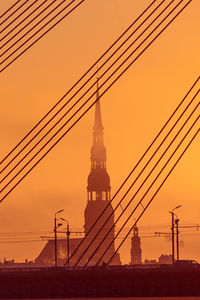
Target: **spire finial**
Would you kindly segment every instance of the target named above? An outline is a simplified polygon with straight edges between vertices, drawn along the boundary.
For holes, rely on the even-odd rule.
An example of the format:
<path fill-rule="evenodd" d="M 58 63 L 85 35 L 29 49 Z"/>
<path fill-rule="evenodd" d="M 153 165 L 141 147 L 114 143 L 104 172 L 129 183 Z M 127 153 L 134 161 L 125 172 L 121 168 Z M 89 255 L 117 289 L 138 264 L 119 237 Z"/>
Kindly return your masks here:
<path fill-rule="evenodd" d="M 97 87 L 96 98 L 97 100 L 95 110 L 95 118 L 94 129 L 98 130 L 98 131 L 103 129 L 101 114 L 101 111 L 99 97 L 100 99 L 99 94 L 99 88 L 98 79 L 99 81 L 98 74 L 98 65 L 97 67 Z"/>

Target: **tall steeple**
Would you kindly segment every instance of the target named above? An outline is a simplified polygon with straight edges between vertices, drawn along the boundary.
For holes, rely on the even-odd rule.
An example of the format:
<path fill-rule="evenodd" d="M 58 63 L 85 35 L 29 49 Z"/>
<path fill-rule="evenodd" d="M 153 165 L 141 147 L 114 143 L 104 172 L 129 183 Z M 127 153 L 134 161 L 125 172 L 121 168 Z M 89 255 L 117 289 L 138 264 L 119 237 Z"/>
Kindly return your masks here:
<path fill-rule="evenodd" d="M 97 85 L 96 100 L 97 100 L 95 108 L 95 118 L 94 127 L 94 131 L 98 132 L 102 132 L 103 134 L 103 128 L 102 121 L 101 112 L 100 103 L 99 96 L 99 92 L 98 77 L 97 78 Z"/>
<path fill-rule="evenodd" d="M 100 103 L 99 99 L 98 82 L 97 83 L 97 91 L 96 96 L 97 101 L 95 107 L 95 117 L 93 131 L 93 144 L 91 148 L 91 171 L 88 177 L 88 201 L 97 200 L 110 200 L 110 179 L 108 174 L 106 170 L 106 149 L 104 145 L 103 134 L 103 129 Z"/>
<path fill-rule="evenodd" d="M 95 265 L 111 242 L 114 238 L 114 215 L 112 206 L 110 202 L 110 178 L 106 170 L 106 149 L 104 145 L 103 134 L 103 129 L 98 87 L 98 79 L 97 81 L 97 88 L 96 97 L 97 101 L 95 107 L 95 116 L 93 130 L 93 143 L 91 149 L 91 169 L 88 177 L 87 194 L 87 204 L 84 213 L 85 224 L 84 225 L 84 230 L 86 234 L 90 232 L 87 236 L 85 243 L 84 242 L 81 248 L 70 262 L 70 266 L 75 263 L 94 237 L 99 230 L 104 224 L 107 219 L 108 221 L 101 232 L 98 237 L 94 239 L 94 243 L 89 248 L 86 255 L 78 262 L 83 265 L 88 262 L 93 252 L 97 249 L 90 263 L 91 265 Z M 50 240 L 47 245 L 41 253 L 40 257 L 36 259 L 40 263 L 45 263 L 48 261 L 52 262 L 54 258 L 53 244 Z M 66 262 L 66 257 L 62 255 L 66 252 L 66 242 L 61 240 L 57 247 L 62 251 L 58 251 L 58 255 L 61 263 Z M 115 252 L 115 246 L 113 242 L 106 254 L 100 262 L 101 265 L 104 262 L 108 262 Z M 70 252 L 72 253 L 78 244 L 80 244 L 80 239 L 73 239 L 70 243 Z M 117 252 L 112 259 L 111 264 L 116 265 L 120 265 L 121 263 L 119 254 Z M 104 210 L 104 213 L 94 227 L 95 222 Z M 101 246 L 99 246 L 100 242 L 103 242 Z M 93 226 L 91 232 L 90 230 Z"/>
<path fill-rule="evenodd" d="M 87 196 L 87 203 L 84 214 L 85 218 L 85 226 L 84 224 L 85 233 L 87 233 L 93 225 L 99 216 L 105 209 L 107 206 L 107 209 L 88 236 L 88 242 L 94 237 L 96 233 L 99 229 L 105 222 L 110 215 L 109 220 L 99 236 L 95 241 L 90 249 L 91 253 L 97 246 L 98 250 L 93 259 L 92 264 L 95 264 L 98 260 L 98 259 L 114 237 L 114 218 L 113 209 L 110 203 L 109 207 L 110 197 L 110 178 L 107 172 L 106 167 L 106 149 L 104 144 L 103 133 L 103 129 L 98 87 L 98 77 L 97 79 L 97 88 L 96 97 L 97 101 L 95 107 L 95 116 L 93 130 L 93 143 L 91 149 L 91 168 L 90 173 L 88 177 Z M 113 243 L 103 260 L 107 262 L 114 253 L 115 249 Z M 121 264 L 119 255 L 117 252 L 111 264 Z M 108 233 L 107 237 L 104 242 L 99 248 L 100 241 L 105 237 L 106 233 Z M 109 229 L 112 227 L 112 230 Z"/>

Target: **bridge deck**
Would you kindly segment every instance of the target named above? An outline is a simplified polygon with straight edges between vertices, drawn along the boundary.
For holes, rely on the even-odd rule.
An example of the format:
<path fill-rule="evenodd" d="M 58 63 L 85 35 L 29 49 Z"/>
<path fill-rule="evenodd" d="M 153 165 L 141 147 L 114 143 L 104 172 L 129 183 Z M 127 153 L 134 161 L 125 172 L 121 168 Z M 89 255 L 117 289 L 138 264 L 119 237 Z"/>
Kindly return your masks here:
<path fill-rule="evenodd" d="M 155 268 L 134 268 L 130 269 L 124 268 L 108 269 L 99 267 L 98 269 L 93 268 L 84 271 L 80 270 L 68 270 L 65 268 L 30 268 L 14 270 L 9 268 L 0 270 L 0 298 L 84 298 L 97 297 L 101 298 L 106 297 L 159 297 L 192 296 L 200 296 L 200 267 L 194 268 L 195 267 L 186 268 L 174 268 L 167 266 L 162 266 Z"/>

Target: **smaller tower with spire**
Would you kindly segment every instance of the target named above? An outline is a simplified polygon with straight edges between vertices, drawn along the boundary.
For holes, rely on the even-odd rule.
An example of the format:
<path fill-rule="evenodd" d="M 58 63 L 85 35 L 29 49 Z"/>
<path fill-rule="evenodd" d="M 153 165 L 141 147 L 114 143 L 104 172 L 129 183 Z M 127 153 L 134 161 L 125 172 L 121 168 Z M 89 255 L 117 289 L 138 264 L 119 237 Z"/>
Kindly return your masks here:
<path fill-rule="evenodd" d="M 136 225 L 133 230 L 133 237 L 131 239 L 131 264 L 141 264 L 142 262 L 142 254 L 141 243 L 140 238 L 138 234 L 138 228 Z"/>

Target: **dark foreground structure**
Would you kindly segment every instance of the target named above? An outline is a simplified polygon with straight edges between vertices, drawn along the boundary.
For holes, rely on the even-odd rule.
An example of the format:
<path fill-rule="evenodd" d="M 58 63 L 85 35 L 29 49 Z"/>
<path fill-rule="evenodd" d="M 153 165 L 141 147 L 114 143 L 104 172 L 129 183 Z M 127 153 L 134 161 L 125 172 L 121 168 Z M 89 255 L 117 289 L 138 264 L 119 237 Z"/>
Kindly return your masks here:
<path fill-rule="evenodd" d="M 88 270 L 70 270 L 63 268 L 27 268 L 15 270 L 9 269 L 0 269 L 0 298 L 86 298 L 95 297 L 99 298 L 108 297 L 161 297 L 184 296 L 200 296 L 200 269 L 191 267 L 189 268 L 172 268 L 172 266 L 158 266 L 155 268 L 148 267 L 143 268 L 126 266 L 128 267 L 121 267 L 111 268 L 99 267 L 98 269 L 92 268 Z"/>

